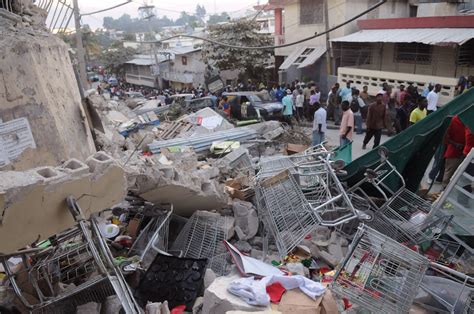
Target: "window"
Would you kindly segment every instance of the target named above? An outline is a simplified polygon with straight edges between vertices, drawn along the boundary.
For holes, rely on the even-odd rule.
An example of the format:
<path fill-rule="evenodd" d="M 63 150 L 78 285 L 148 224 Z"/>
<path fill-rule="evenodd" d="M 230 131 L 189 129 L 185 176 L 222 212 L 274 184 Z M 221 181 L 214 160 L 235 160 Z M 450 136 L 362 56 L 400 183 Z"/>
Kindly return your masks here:
<path fill-rule="evenodd" d="M 182 56 L 182 63 L 183 65 L 187 65 L 187 57 L 186 56 Z"/>
<path fill-rule="evenodd" d="M 297 65 L 303 63 L 306 59 L 315 49 L 313 48 L 308 48 L 304 50 L 300 55 L 294 62 L 293 64 Z"/>
<path fill-rule="evenodd" d="M 430 64 L 432 55 L 432 46 L 424 44 L 414 43 L 399 43 L 395 45 L 394 62 L 407 63 L 411 63 Z"/>
<path fill-rule="evenodd" d="M 473 67 L 474 65 L 474 52 L 473 54 L 474 48 L 474 39 L 472 39 L 467 42 L 459 47 L 458 57 L 457 60 L 457 64 L 458 66 L 469 67 Z"/>
<path fill-rule="evenodd" d="M 300 24 L 303 25 L 316 24 L 320 24 L 324 22 L 324 14 L 323 10 L 324 10 L 323 0 L 300 0 Z"/>
<path fill-rule="evenodd" d="M 418 7 L 417 5 L 410 5 L 409 8 L 409 17 L 417 17 L 417 13 Z"/>

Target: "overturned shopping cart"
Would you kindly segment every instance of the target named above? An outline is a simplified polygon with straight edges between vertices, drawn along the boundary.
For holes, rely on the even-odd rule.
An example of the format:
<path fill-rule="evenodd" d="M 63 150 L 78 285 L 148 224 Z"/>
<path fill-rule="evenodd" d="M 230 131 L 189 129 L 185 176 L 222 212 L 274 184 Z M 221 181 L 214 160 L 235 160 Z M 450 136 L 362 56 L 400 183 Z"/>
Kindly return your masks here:
<path fill-rule="evenodd" d="M 6 255 L 0 255 L 0 260 L 3 265 L 9 281 L 16 295 L 28 310 L 34 313 L 74 313 L 77 306 L 90 302 L 103 302 L 107 297 L 115 295 L 117 296 L 125 313 L 140 313 L 141 310 L 135 301 L 129 287 L 119 269 L 114 263 L 108 247 L 100 233 L 99 228 L 94 218 L 86 220 L 74 197 L 69 197 L 67 201 L 70 211 L 76 222 L 76 226 L 56 236 L 50 238 L 46 244 L 47 248 L 39 248 L 20 251 Z M 12 257 L 21 259 L 21 263 L 13 269 L 9 262 Z"/>

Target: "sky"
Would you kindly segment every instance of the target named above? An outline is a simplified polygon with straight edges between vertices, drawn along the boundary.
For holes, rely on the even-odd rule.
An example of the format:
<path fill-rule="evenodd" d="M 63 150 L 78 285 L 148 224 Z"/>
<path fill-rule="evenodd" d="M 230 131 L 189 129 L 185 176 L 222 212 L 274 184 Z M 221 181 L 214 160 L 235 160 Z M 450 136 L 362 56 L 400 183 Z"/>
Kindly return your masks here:
<path fill-rule="evenodd" d="M 219 13 L 224 11 L 234 13 L 230 16 L 243 12 L 247 9 L 250 9 L 260 1 L 256 0 L 170 0 L 147 0 L 148 5 L 155 5 L 158 16 L 166 15 L 171 18 L 176 19 L 181 11 L 185 11 L 190 13 L 194 13 L 197 4 L 204 5 L 208 14 Z M 126 13 L 135 18 L 138 14 L 138 7 L 143 5 L 144 0 L 132 0 L 132 2 L 121 7 L 105 12 L 90 16 L 84 16 L 82 19 L 83 24 L 89 24 L 94 29 L 102 27 L 103 17 L 108 16 L 117 18 Z M 79 5 L 81 13 L 93 12 L 125 2 L 125 0 L 79 0 Z M 266 3 L 267 1 L 261 0 L 260 3 Z"/>

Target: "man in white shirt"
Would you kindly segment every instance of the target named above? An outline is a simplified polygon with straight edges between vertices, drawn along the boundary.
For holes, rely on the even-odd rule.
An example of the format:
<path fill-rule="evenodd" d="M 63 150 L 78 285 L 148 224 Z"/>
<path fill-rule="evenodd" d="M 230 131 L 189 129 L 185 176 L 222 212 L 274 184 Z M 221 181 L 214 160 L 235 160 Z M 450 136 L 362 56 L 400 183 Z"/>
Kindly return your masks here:
<path fill-rule="evenodd" d="M 429 114 L 437 110 L 437 105 L 439 97 L 439 93 L 441 89 L 441 85 L 440 84 L 436 84 L 433 90 L 429 92 L 426 98 L 428 103 L 427 110 L 428 114 Z"/>
<path fill-rule="evenodd" d="M 313 127 L 312 146 L 315 146 L 320 144 L 324 142 L 325 138 L 325 133 L 327 129 L 327 122 L 326 124 L 327 115 L 326 110 L 322 107 L 321 107 L 319 102 L 318 102 L 314 104 L 316 111 L 314 114 Z"/>

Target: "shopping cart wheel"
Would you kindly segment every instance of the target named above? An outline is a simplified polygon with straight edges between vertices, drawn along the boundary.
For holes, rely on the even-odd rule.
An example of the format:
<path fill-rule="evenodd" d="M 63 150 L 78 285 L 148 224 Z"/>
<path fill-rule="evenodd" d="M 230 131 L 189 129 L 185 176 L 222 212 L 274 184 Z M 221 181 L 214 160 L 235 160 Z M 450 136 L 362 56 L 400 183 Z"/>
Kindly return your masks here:
<path fill-rule="evenodd" d="M 377 151 L 382 160 L 383 161 L 387 159 L 389 154 L 389 150 L 386 147 L 382 146 L 378 148 L 378 151 Z"/>
<path fill-rule="evenodd" d="M 373 220 L 374 218 L 373 213 L 371 212 L 359 210 L 356 209 L 356 213 L 359 220 L 366 222 L 369 222 Z"/>
<path fill-rule="evenodd" d="M 366 169 L 365 174 L 366 177 L 370 180 L 377 178 L 378 175 L 377 172 L 372 169 Z"/>
<path fill-rule="evenodd" d="M 332 168 L 337 171 L 343 169 L 345 166 L 345 162 L 342 160 L 339 159 L 334 161 L 331 164 Z"/>

